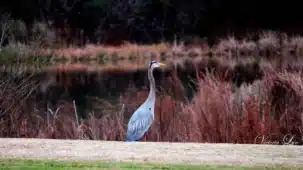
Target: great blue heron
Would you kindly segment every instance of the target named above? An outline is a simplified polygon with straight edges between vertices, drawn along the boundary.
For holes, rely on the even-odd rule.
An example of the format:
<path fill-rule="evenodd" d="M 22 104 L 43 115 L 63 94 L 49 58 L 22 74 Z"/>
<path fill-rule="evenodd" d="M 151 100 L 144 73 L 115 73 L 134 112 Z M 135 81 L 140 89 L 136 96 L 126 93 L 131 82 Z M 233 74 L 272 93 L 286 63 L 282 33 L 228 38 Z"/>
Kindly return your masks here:
<path fill-rule="evenodd" d="M 156 97 L 156 88 L 155 81 L 153 75 L 153 70 L 158 67 L 165 67 L 166 65 L 157 61 L 153 60 L 150 64 L 148 71 L 148 77 L 150 84 L 150 89 L 149 94 L 147 98 L 143 104 L 137 109 L 131 117 L 128 123 L 128 127 L 126 137 L 126 141 L 138 141 L 147 131 L 151 125 L 154 119 L 154 109 Z"/>

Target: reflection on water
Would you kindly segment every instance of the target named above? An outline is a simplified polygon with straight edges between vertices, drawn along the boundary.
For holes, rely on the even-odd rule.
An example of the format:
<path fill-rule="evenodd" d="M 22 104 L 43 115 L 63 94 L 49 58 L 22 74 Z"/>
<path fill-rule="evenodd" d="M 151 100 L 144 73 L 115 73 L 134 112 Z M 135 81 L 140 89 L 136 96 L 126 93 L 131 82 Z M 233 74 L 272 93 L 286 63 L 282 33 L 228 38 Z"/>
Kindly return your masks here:
<path fill-rule="evenodd" d="M 119 104 L 119 97 L 127 92 L 130 87 L 134 87 L 138 90 L 143 89 L 147 89 L 149 84 L 147 77 L 147 63 L 139 62 L 135 64 L 127 61 L 123 61 L 104 65 L 92 64 L 65 64 L 50 65 L 42 67 L 25 65 L 1 66 L 0 77 L 1 85 L 4 81 L 6 87 L 11 86 L 16 87 L 14 91 L 19 91 L 23 86 L 32 85 L 21 93 L 27 93 L 28 98 L 37 101 L 37 107 L 46 109 L 48 108 L 55 109 L 61 103 L 72 103 L 74 100 L 79 114 L 82 117 L 86 117 L 87 113 L 91 112 L 97 105 L 100 109 L 100 101 L 101 100 L 114 104 Z M 162 73 L 156 70 L 155 74 L 157 86 L 161 86 Z M 117 69 L 106 69 L 109 65 Z M 96 98 L 101 99 L 96 101 Z M 133 67 L 131 68 L 127 69 L 127 67 Z"/>
<path fill-rule="evenodd" d="M 53 68 L 54 69 L 61 66 L 70 67 L 78 66 L 87 67 L 91 68 L 102 69 L 102 67 L 131 67 L 129 66 L 138 67 L 144 67 L 148 66 L 148 65 L 151 60 L 150 58 L 140 58 L 128 60 L 129 59 L 120 58 L 122 59 L 116 60 L 111 59 L 109 60 L 102 60 L 98 61 L 94 60 L 86 60 L 80 61 L 76 60 L 72 60 L 56 59 L 52 60 L 48 63 L 38 64 L 40 63 L 34 64 L 23 64 L 25 63 L 17 64 L 0 64 L 0 68 L 2 71 L 4 70 L 8 72 L 19 72 L 26 71 L 24 72 L 30 71 L 37 72 L 41 71 L 45 69 L 47 70 Z"/>

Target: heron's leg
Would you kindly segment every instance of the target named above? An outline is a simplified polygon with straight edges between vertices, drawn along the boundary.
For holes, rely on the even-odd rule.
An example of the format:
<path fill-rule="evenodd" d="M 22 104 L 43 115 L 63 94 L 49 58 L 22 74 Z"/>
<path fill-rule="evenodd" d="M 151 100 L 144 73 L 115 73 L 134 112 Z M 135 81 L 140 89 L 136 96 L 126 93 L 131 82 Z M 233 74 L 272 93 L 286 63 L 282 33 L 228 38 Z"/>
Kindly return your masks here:
<path fill-rule="evenodd" d="M 143 137 L 145 142 L 146 140 L 147 142 L 147 133 L 145 133 Z"/>

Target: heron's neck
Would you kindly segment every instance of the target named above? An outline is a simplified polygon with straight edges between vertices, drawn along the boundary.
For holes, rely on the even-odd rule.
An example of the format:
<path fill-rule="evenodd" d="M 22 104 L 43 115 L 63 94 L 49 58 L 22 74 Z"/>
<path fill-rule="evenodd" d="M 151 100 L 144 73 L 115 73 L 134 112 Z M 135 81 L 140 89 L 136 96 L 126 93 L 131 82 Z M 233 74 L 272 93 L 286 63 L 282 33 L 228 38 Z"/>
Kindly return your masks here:
<path fill-rule="evenodd" d="M 156 90 L 155 81 L 153 75 L 153 68 L 152 68 L 148 70 L 148 77 L 150 84 L 150 89 L 149 94 L 147 100 L 147 102 L 150 102 L 154 104 L 155 102 L 156 94 Z"/>

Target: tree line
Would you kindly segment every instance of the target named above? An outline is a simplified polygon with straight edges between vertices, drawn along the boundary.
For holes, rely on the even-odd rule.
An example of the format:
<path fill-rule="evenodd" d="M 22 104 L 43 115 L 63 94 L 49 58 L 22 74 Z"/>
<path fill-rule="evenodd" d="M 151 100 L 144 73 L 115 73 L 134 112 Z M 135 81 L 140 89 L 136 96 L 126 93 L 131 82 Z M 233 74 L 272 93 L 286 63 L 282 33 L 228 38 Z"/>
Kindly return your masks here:
<path fill-rule="evenodd" d="M 299 1 L 272 1 L 250 0 L 243 1 L 239 0 L 133 0 L 25 0 L 4 0 L 0 2 L 0 10 L 1 18 L 7 14 L 13 19 L 17 19 L 23 21 L 29 29 L 34 23 L 38 21 L 60 30 L 65 30 L 65 34 L 69 34 L 69 41 L 75 41 L 72 39 L 82 37 L 83 41 L 87 41 L 95 43 L 118 43 L 124 40 L 137 43 L 155 43 L 161 41 L 171 41 L 177 38 L 186 36 L 213 37 L 218 37 L 230 34 L 236 34 L 241 36 L 249 32 L 256 32 L 262 29 L 280 30 L 291 33 L 301 33 L 302 24 L 301 19 L 303 15 L 300 11 Z"/>

